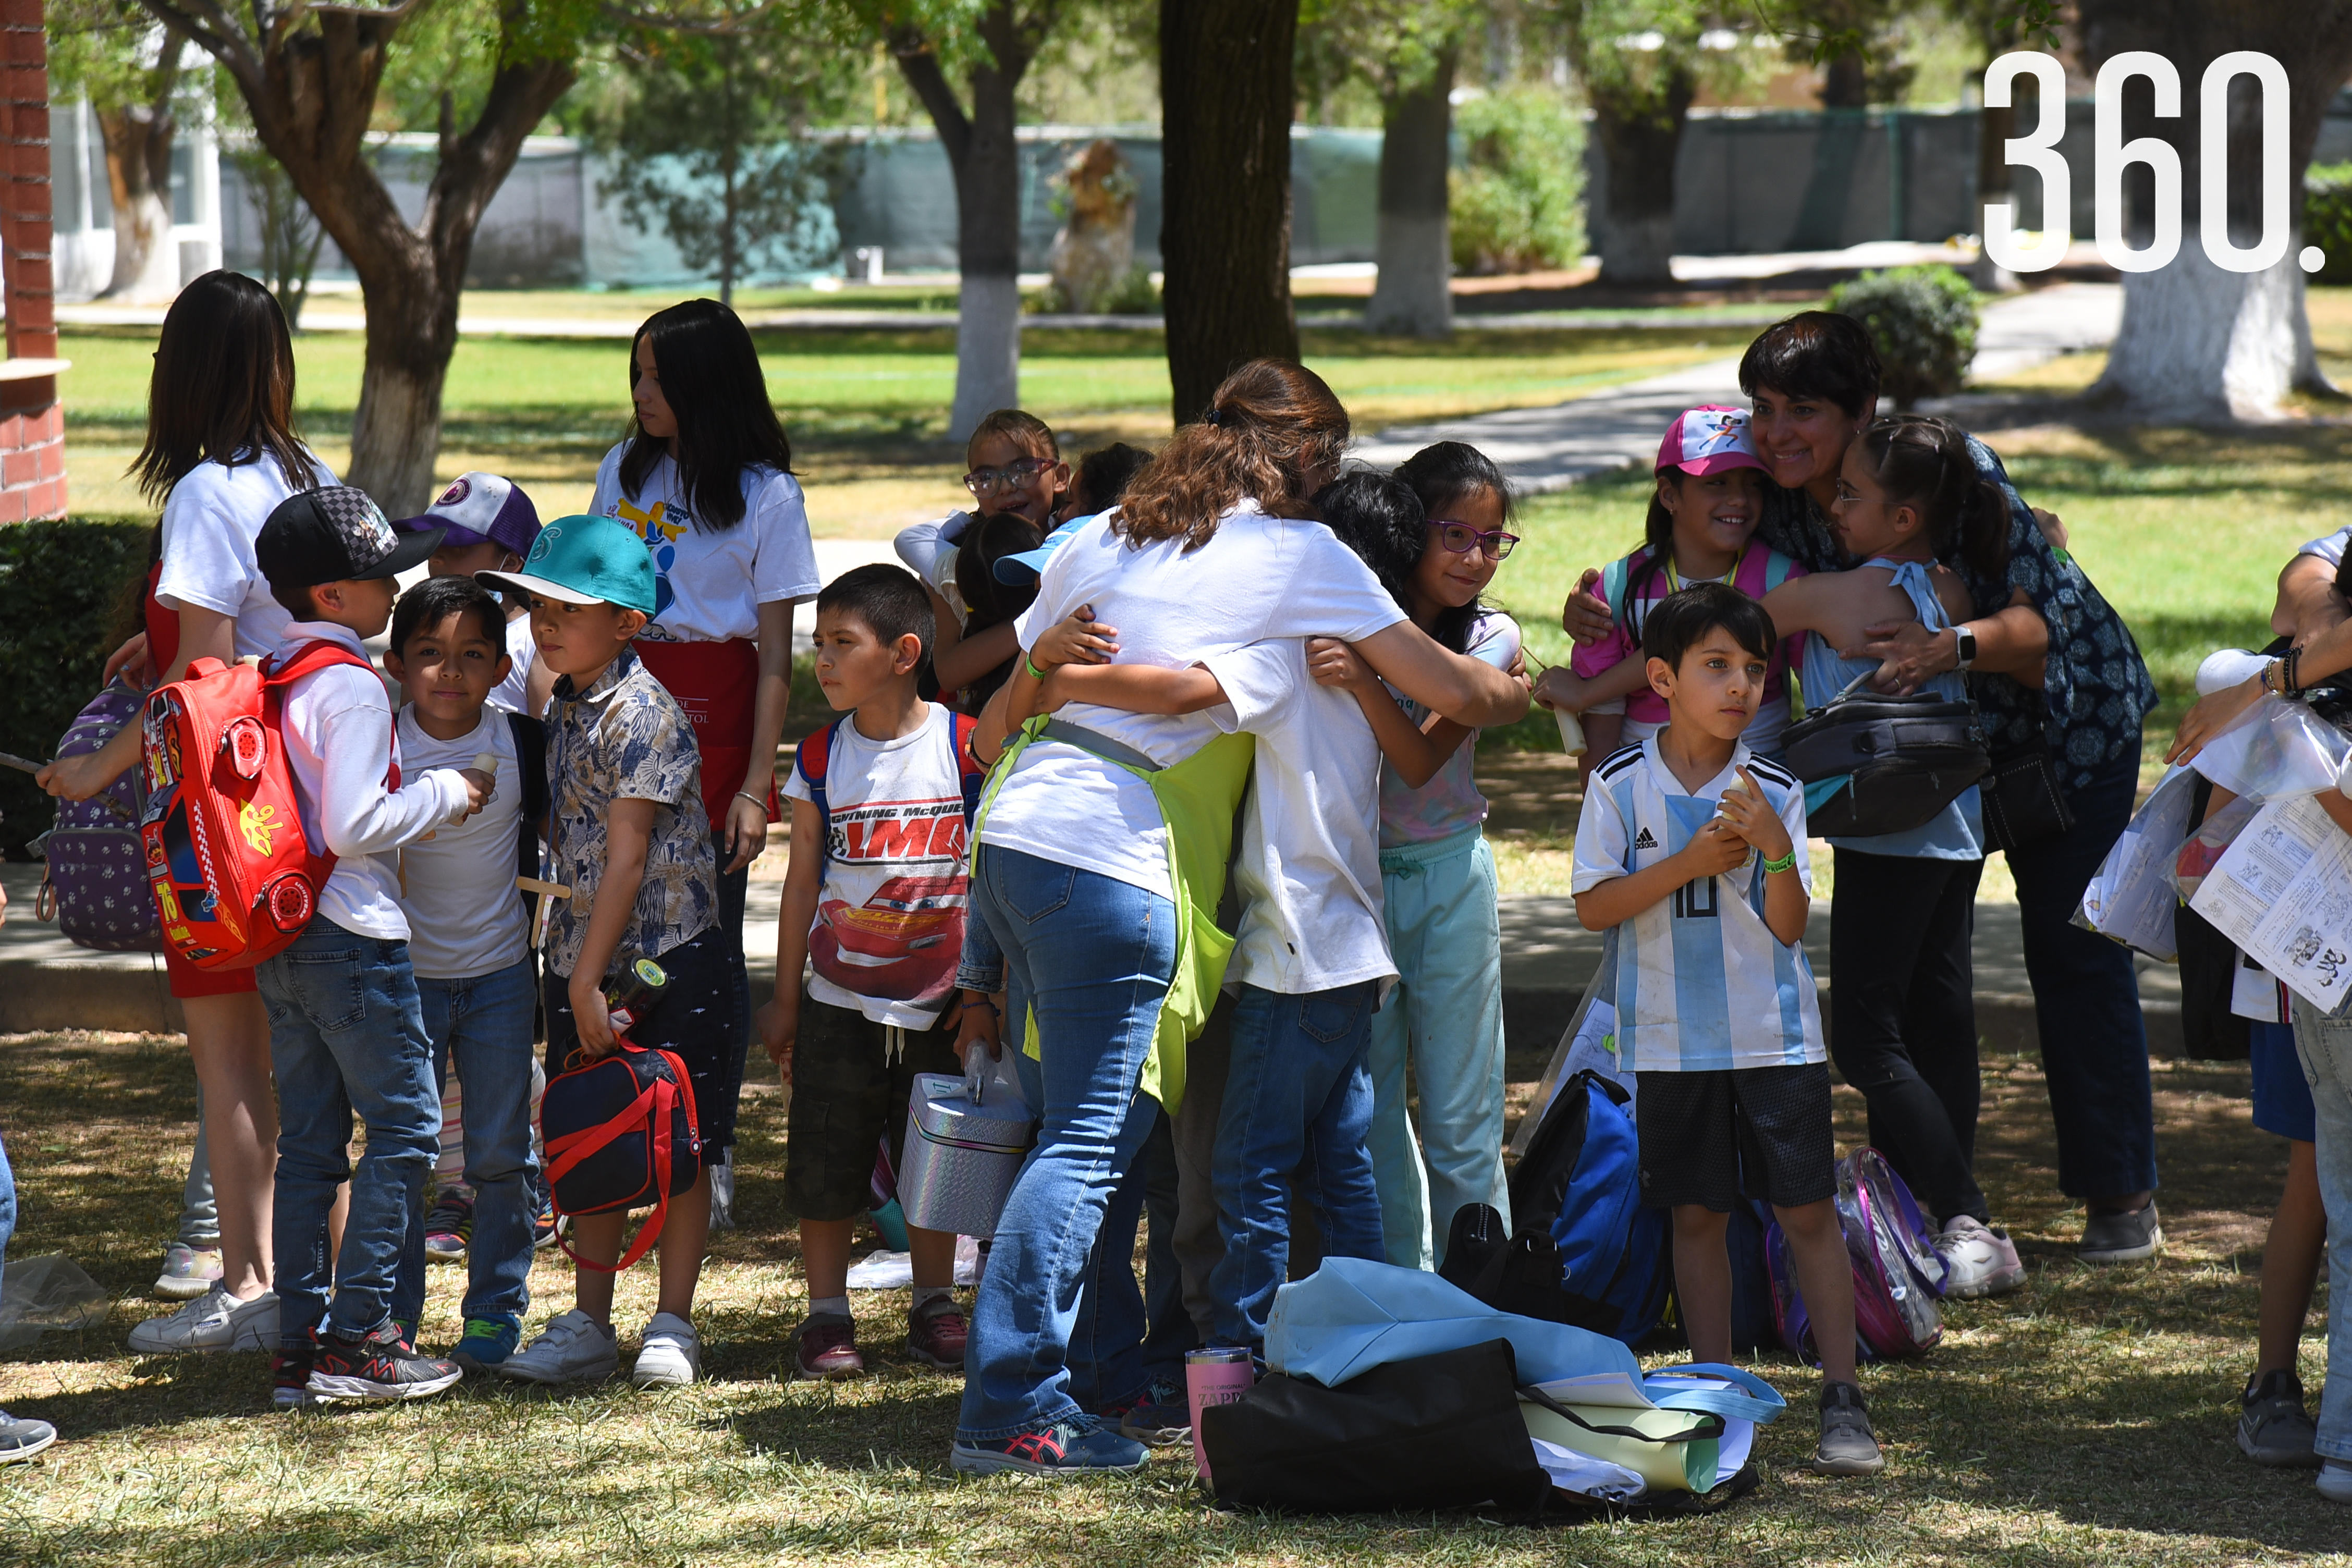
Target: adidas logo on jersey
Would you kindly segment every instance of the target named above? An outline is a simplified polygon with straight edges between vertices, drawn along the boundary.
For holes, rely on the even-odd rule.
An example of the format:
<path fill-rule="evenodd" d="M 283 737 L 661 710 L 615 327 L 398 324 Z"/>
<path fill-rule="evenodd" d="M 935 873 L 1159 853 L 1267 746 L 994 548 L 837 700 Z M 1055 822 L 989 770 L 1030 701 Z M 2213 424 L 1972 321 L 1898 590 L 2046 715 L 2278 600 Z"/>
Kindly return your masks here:
<path fill-rule="evenodd" d="M 1658 847 L 1657 842 L 1649 829 L 1644 826 L 1640 829 L 1633 847 L 1635 850 L 1654 849 Z"/>

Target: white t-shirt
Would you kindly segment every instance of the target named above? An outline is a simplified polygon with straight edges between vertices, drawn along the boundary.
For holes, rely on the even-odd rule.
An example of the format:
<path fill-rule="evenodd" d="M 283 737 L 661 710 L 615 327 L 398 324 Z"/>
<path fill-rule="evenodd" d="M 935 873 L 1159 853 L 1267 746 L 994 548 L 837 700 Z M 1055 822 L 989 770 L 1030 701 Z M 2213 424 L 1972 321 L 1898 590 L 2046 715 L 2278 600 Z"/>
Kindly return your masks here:
<path fill-rule="evenodd" d="M 1763 919 L 1765 875 L 1753 853 L 1745 864 L 1721 876 L 1695 879 L 1619 924 L 1614 996 L 1622 1069 L 1628 1071 L 1697 1071 L 1813 1064 L 1826 1059 L 1817 989 L 1801 943 L 1781 943 Z M 1724 770 L 1692 794 L 1662 761 L 1654 739 L 1614 752 L 1591 775 L 1575 840 L 1571 889 L 1579 894 L 1677 855 L 1717 812 L 1725 789 L 1742 785 L 1737 769 L 1748 768 L 1790 835 L 1801 884 L 1811 892 L 1802 784 L 1791 773 L 1738 745 Z"/>
<path fill-rule="evenodd" d="M 811 997 L 832 1005 L 859 1011 L 872 1022 L 915 1029 L 928 1028 L 945 1009 L 961 952 L 969 894 L 965 868 L 966 826 L 951 710 L 931 704 L 926 724 L 909 735 L 880 742 L 864 737 L 853 718 L 834 729 L 825 773 L 830 847 L 809 940 Z M 787 799 L 813 800 L 809 783 L 796 763 L 782 788 Z"/>
<path fill-rule="evenodd" d="M 2310 555 L 2321 559 L 2332 567 L 2341 569 L 2348 542 L 2352 542 L 2352 524 L 2331 534 L 2308 542 L 2298 550 L 2298 555 Z"/>
<path fill-rule="evenodd" d="M 488 701 L 492 708 L 517 712 L 528 712 L 528 680 L 536 660 L 536 642 L 531 631 L 530 618 L 527 614 L 506 622 L 507 650 L 510 662 L 510 672 L 489 694 Z"/>
<path fill-rule="evenodd" d="M 1253 779 L 1234 879 L 1246 903 L 1225 981 L 1286 994 L 1305 994 L 1396 975 L 1384 934 L 1379 833 L 1381 752 L 1354 695 L 1316 683 L 1307 672 L 1304 638 L 1289 637 L 1211 657 L 1203 662 L 1227 692 L 1234 727 L 1256 735 Z"/>
<path fill-rule="evenodd" d="M 272 458 L 230 467 L 211 460 L 201 464 L 173 486 L 161 517 L 162 568 L 155 596 L 165 609 L 202 608 L 235 618 L 234 652 L 238 658 L 270 655 L 279 647 L 292 616 L 271 595 L 256 561 L 255 540 L 272 510 L 295 491 Z M 317 464 L 317 483 L 331 486 L 337 481 L 323 463 Z"/>
<path fill-rule="evenodd" d="M 968 621 L 969 613 L 956 579 L 956 565 L 962 536 L 974 520 L 973 514 L 960 510 L 937 521 L 918 524 L 901 531 L 895 538 L 894 548 L 900 561 L 948 605 L 961 626 Z"/>
<path fill-rule="evenodd" d="M 372 670 L 338 664 L 288 684 L 279 724 L 305 833 L 313 847 L 334 853 L 338 859 L 318 899 L 318 914 L 355 933 L 387 941 L 405 941 L 411 932 L 400 902 L 395 851 L 430 833 L 452 826 L 467 805 L 465 782 L 446 768 L 404 773 L 397 792 L 383 788 L 388 767 L 397 757 L 394 716 L 382 678 Z M 292 622 L 279 650 L 289 655 L 311 640 L 332 640 L 365 658 L 362 643 L 348 628 L 328 622 Z"/>
<path fill-rule="evenodd" d="M 439 827 L 430 840 L 408 843 L 398 853 L 412 967 L 421 979 L 466 979 L 493 973 L 522 960 L 528 950 L 527 919 L 516 887 L 522 790 L 511 722 L 506 711 L 487 705 L 475 730 L 456 742 L 436 741 L 418 725 L 412 707 L 404 707 L 397 717 L 397 736 L 404 770 L 468 769 L 484 752 L 494 755 L 496 787 L 481 812 L 453 826 Z"/>
<path fill-rule="evenodd" d="M 1109 531 L 1109 514 L 1090 521 L 1048 559 L 1035 600 L 1015 625 L 1024 649 L 1083 604 L 1118 633 L 1118 660 L 1180 669 L 1255 642 L 1323 635 L 1357 642 L 1404 619 L 1406 615 L 1362 562 L 1319 522 L 1271 518 L 1247 500 L 1226 514 L 1209 542 L 1187 552 L 1181 539 L 1133 547 Z M 1030 745 L 993 800 L 981 841 L 1100 873 L 1170 898 L 1163 820 L 1149 784 L 1125 768 L 1049 741 Z M 1234 724 L 1230 710 L 1164 717 L 1073 702 L 1057 717 L 1128 745 L 1165 766 L 1182 761 Z"/>
<path fill-rule="evenodd" d="M 675 601 L 643 634 L 655 640 L 719 641 L 756 637 L 759 605 L 814 596 L 821 586 L 801 487 L 792 475 L 767 468 L 747 468 L 740 478 L 746 508 L 741 520 L 722 532 L 698 528 L 678 482 L 677 464 L 667 454 L 658 460 L 636 496 L 623 495 L 618 473 L 627 441 L 608 451 L 598 470 L 591 511 L 624 521 L 648 542 L 658 574 L 669 583 Z"/>

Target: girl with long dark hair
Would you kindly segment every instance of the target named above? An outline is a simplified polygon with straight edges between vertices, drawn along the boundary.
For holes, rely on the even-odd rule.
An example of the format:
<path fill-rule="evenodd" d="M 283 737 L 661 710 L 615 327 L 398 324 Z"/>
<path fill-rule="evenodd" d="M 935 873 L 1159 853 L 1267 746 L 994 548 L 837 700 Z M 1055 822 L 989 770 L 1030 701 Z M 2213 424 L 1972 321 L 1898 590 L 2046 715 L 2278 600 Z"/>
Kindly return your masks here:
<path fill-rule="evenodd" d="M 291 617 L 272 595 L 256 563 L 254 542 L 270 511 L 291 493 L 336 481 L 293 429 L 295 365 L 288 327 L 275 298 L 257 281 L 219 269 L 194 279 L 175 299 L 162 328 L 152 376 L 147 440 L 131 469 L 162 512 L 140 633 L 117 652 L 109 668 L 154 673 L 163 683 L 179 679 L 196 657 L 229 659 L 274 653 Z M 209 1260 L 175 1243 L 158 1293 L 204 1292 L 177 1312 L 138 1325 L 130 1342 L 139 1352 L 275 1348 L 278 1340 L 271 1228 L 277 1115 L 271 1086 L 268 1024 L 250 970 L 200 972 L 165 951 L 171 994 L 182 1003 L 199 1086 L 202 1132 L 196 1163 L 207 1163 L 217 1214 L 219 1279 L 203 1286 Z M 130 724 L 101 751 L 54 763 L 39 775 L 43 787 L 64 799 L 89 799 L 139 762 L 140 726 Z M 202 1187 L 201 1173 L 191 1169 L 190 1194 Z"/>
<path fill-rule="evenodd" d="M 743 969 L 742 930 L 749 864 L 761 851 L 776 811 L 772 771 L 789 700 L 794 605 L 820 588 L 801 486 L 792 471 L 789 441 L 770 401 L 755 347 L 740 319 L 726 305 L 706 299 L 680 302 L 646 319 L 633 342 L 630 376 L 635 416 L 631 433 L 600 464 L 591 511 L 623 521 L 644 539 L 673 601 L 633 644 L 649 670 L 677 698 L 690 719 L 700 752 L 705 808 L 719 850 L 720 915 L 736 975 L 737 1016 L 730 1026 L 739 1057 L 749 1041 L 750 997 Z"/>

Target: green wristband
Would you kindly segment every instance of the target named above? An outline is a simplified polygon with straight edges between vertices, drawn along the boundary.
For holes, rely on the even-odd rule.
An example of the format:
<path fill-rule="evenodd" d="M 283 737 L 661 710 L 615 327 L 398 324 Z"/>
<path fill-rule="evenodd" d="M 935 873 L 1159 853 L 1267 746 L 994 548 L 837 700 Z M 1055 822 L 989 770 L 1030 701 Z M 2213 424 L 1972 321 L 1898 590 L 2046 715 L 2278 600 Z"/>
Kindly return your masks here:
<path fill-rule="evenodd" d="M 1024 660 L 1029 673 L 1034 679 L 1041 682 L 1047 679 L 1047 672 L 1036 665 L 1032 655 L 1024 650 Z"/>
<path fill-rule="evenodd" d="M 1796 866 L 1797 853 L 1793 846 L 1790 852 L 1779 859 L 1767 859 L 1762 861 L 1762 869 L 1768 874 L 1788 871 Z"/>

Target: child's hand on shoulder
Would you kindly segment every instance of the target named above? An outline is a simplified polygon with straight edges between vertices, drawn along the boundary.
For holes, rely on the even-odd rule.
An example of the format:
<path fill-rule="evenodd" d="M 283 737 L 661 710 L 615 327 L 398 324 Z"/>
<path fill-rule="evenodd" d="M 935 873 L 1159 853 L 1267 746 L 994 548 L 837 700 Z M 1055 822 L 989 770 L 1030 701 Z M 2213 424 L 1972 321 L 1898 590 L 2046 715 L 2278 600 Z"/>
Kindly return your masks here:
<path fill-rule="evenodd" d="M 1718 802 L 1719 817 L 1739 839 L 1771 861 L 1785 858 L 1793 847 L 1785 825 L 1747 767 L 1738 770 L 1742 785 L 1727 789 Z"/>
<path fill-rule="evenodd" d="M 793 1062 L 797 1033 L 798 997 L 780 995 L 755 1011 L 755 1026 L 766 1054 L 778 1068 L 782 1082 L 788 1086 L 793 1083 Z"/>
<path fill-rule="evenodd" d="M 1318 637 L 1307 639 L 1306 647 L 1308 672 L 1318 684 L 1337 688 L 1362 697 L 1382 692 L 1380 679 L 1348 642 L 1334 638 Z"/>
<path fill-rule="evenodd" d="M 1117 628 L 1096 621 L 1090 606 L 1082 606 L 1044 633 L 1027 657 L 1039 668 L 1049 671 L 1065 665 L 1108 663 L 1118 650 Z"/>

